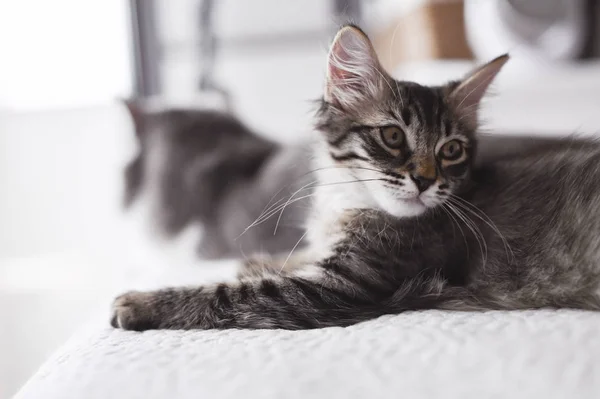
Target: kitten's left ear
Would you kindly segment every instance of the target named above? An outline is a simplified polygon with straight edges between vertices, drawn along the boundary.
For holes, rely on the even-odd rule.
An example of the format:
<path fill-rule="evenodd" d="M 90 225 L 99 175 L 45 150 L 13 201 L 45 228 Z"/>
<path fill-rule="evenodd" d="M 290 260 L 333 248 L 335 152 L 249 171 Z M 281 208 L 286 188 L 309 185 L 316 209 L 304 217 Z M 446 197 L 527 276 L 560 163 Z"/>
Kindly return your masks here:
<path fill-rule="evenodd" d="M 475 118 L 479 105 L 489 86 L 504 65 L 509 59 L 509 55 L 505 54 L 498 57 L 486 64 L 474 70 L 453 89 L 450 94 L 450 101 L 459 114 L 471 115 Z"/>
<path fill-rule="evenodd" d="M 140 100 L 133 98 L 121 98 L 120 100 L 123 105 L 127 108 L 127 110 L 131 117 L 136 126 L 143 116 L 144 112 L 143 111 L 143 107 Z"/>
<path fill-rule="evenodd" d="M 133 121 L 136 136 L 140 136 L 144 126 L 144 122 L 146 117 L 147 112 L 143 100 L 134 98 L 123 98 L 119 100 L 126 106 L 126 107 L 129 114 Z"/>
<path fill-rule="evenodd" d="M 377 99 L 381 92 L 386 73 L 381 67 L 370 40 L 364 32 L 357 27 L 349 25 L 339 30 L 331 46 L 328 57 L 327 72 L 327 80 L 324 97 L 326 101 L 342 108 L 346 109 L 358 106 L 366 101 Z"/>

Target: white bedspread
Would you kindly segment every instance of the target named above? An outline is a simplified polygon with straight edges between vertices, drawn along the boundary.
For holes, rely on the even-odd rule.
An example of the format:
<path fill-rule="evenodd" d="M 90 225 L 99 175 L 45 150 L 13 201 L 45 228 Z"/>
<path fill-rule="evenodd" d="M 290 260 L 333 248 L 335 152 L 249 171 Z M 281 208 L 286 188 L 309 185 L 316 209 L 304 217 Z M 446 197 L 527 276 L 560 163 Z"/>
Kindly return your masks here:
<path fill-rule="evenodd" d="M 109 328 L 106 320 L 79 333 L 40 370 L 17 395 L 18 399 L 41 398 L 53 399 L 84 398 L 291 398 L 462 398 L 600 398 L 600 314 L 580 311 L 542 310 L 519 312 L 456 313 L 437 311 L 414 312 L 384 317 L 350 327 L 303 331 L 152 331 L 141 333 L 119 331 Z"/>

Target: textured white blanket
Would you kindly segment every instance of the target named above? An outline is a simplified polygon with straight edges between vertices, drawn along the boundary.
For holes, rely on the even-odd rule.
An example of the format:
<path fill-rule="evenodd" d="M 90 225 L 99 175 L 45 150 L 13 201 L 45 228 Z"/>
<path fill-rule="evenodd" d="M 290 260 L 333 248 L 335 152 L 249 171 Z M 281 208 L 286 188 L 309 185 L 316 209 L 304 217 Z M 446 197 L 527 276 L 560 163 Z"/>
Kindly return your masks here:
<path fill-rule="evenodd" d="M 105 320 L 99 327 L 92 326 L 75 337 L 41 368 L 15 398 L 21 399 L 40 398 L 54 399 L 83 398 L 296 398 L 462 398 L 600 398 L 600 314 L 577 311 L 542 310 L 519 312 L 456 313 L 437 311 L 411 312 L 396 316 L 388 316 L 350 327 L 295 332 L 285 331 L 152 331 L 141 333 L 119 331 L 108 328 Z"/>

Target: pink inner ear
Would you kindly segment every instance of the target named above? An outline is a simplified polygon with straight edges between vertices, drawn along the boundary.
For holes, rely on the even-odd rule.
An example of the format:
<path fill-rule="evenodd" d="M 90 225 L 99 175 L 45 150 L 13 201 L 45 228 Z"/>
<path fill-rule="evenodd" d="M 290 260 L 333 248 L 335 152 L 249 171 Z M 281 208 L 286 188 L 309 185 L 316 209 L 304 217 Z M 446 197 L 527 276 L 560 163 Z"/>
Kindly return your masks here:
<path fill-rule="evenodd" d="M 350 67 L 355 61 L 345 48 L 350 44 L 350 33 L 346 33 L 340 35 L 334 44 L 330 52 L 328 65 L 329 71 L 329 80 L 338 87 L 341 85 L 345 87 L 348 82 L 358 77 L 350 71 Z"/>
<path fill-rule="evenodd" d="M 329 74 L 330 80 L 337 82 L 337 81 L 341 81 L 348 80 L 352 75 L 350 72 L 334 66 L 330 63 L 329 66 Z"/>
<path fill-rule="evenodd" d="M 334 93 L 338 91 L 338 93 L 357 89 L 357 87 L 352 85 L 354 75 L 349 71 L 340 67 L 342 65 L 346 65 L 349 61 L 350 57 L 338 40 L 331 49 L 329 57 L 328 68 L 328 79 L 327 86 L 328 100 L 336 104 L 336 106 L 341 107 L 341 103 Z"/>
<path fill-rule="evenodd" d="M 357 91 L 361 89 L 360 78 L 358 75 L 356 75 L 349 71 L 334 67 L 330 65 L 329 84 L 335 86 L 335 90 L 353 91 Z"/>
<path fill-rule="evenodd" d="M 373 70 L 379 67 L 368 37 L 359 29 L 352 27 L 346 27 L 341 30 L 336 37 L 330 51 L 328 59 L 328 78 L 326 90 L 326 99 L 338 105 L 351 106 L 364 100 L 367 96 L 372 95 L 373 88 L 378 86 L 375 80 L 380 78 Z"/>

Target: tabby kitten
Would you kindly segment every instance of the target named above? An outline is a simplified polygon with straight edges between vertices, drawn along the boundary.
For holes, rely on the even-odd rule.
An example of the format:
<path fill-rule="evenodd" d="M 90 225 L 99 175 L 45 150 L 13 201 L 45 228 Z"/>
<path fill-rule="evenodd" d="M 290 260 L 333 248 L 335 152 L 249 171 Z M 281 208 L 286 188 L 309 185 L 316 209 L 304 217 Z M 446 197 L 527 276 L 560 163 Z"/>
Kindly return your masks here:
<path fill-rule="evenodd" d="M 600 308 L 600 185 L 600 148 L 593 142 L 565 140 L 561 144 L 525 151 L 479 165 L 473 163 L 477 146 L 477 110 L 488 86 L 509 58 L 504 55 L 481 67 L 462 80 L 439 87 L 425 87 L 414 83 L 393 80 L 380 66 L 368 37 L 356 27 L 348 26 L 339 31 L 329 52 L 326 89 L 316 124 L 323 137 L 316 150 L 320 181 L 316 187 L 312 218 L 308 228 L 309 250 L 279 262 L 256 261 L 246 263 L 247 276 L 235 283 L 124 294 L 115 300 L 112 326 L 135 330 L 157 329 L 266 328 L 300 329 L 348 325 L 386 314 L 415 309 L 517 309 L 547 307 Z"/>

